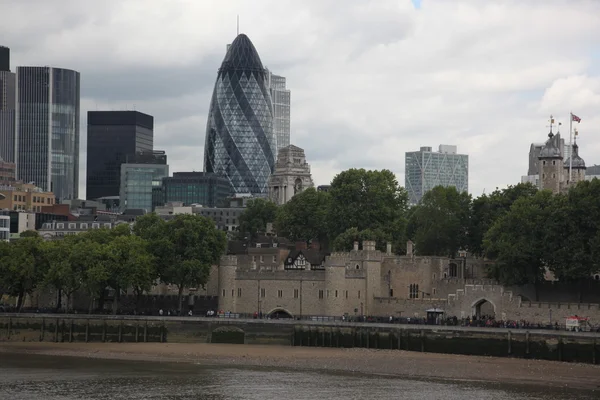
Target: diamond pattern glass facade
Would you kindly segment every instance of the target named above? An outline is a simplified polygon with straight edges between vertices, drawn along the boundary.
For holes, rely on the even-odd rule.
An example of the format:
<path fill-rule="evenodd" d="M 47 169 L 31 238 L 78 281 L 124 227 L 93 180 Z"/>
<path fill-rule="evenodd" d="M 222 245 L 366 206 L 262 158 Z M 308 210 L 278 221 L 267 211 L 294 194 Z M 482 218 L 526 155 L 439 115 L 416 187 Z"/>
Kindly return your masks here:
<path fill-rule="evenodd" d="M 267 75 L 255 47 L 246 35 L 240 34 L 231 45 L 219 70 L 210 106 L 207 124 L 204 163 L 206 172 L 223 175 L 229 180 L 234 191 L 238 193 L 266 194 L 268 190 L 268 179 L 274 168 L 276 149 L 276 140 L 273 130 L 272 104 L 267 81 Z"/>
<path fill-rule="evenodd" d="M 468 155 L 460 154 L 456 154 L 456 147 L 442 145 L 439 152 L 433 152 L 431 147 L 422 147 L 420 151 L 412 152 L 406 152 L 405 157 L 405 187 L 408 192 L 410 204 L 418 204 L 425 193 L 437 186 L 454 186 L 460 192 L 468 192 Z M 444 151 L 446 147 L 452 147 L 453 151 Z"/>

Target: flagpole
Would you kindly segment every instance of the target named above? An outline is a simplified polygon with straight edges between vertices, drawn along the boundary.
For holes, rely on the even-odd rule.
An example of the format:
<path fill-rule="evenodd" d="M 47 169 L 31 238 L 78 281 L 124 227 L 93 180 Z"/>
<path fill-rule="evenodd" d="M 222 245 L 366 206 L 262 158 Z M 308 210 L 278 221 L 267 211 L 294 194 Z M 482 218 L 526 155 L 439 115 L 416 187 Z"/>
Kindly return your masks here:
<path fill-rule="evenodd" d="M 572 127 L 573 115 L 571 111 L 569 116 L 570 122 L 570 127 L 569 125 L 570 131 L 570 147 L 569 168 L 569 184 L 571 183 L 572 177 L 572 170 L 573 150 L 573 145 L 572 141 L 573 141 Z"/>

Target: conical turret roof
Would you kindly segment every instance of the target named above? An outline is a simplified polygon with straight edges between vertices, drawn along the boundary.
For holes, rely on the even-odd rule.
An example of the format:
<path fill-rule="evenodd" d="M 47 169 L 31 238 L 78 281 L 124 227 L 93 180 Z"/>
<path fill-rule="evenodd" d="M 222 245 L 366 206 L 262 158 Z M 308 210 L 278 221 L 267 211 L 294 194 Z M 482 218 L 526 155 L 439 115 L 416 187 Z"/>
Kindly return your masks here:
<path fill-rule="evenodd" d="M 577 143 L 574 143 L 572 149 L 572 153 L 568 160 L 565 163 L 564 168 L 568 168 L 572 167 L 574 169 L 586 169 L 586 166 L 584 160 L 579 156 L 578 151 L 578 147 Z"/>

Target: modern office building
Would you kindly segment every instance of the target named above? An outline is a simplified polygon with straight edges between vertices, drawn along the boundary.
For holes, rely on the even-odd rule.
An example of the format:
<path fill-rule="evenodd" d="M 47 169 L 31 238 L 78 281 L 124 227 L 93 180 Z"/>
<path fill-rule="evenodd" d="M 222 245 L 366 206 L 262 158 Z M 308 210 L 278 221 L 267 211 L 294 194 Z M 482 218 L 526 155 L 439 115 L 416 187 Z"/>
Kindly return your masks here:
<path fill-rule="evenodd" d="M 16 97 L 16 74 L 10 71 L 10 50 L 6 47 L 0 46 L 0 158 L 7 162 L 14 162 L 15 158 L 15 119 Z"/>
<path fill-rule="evenodd" d="M 272 101 L 273 109 L 273 129 L 276 139 L 277 151 L 290 145 L 290 121 L 291 99 L 291 91 L 286 88 L 286 78 L 282 76 L 276 75 L 267 69 L 268 85 Z"/>
<path fill-rule="evenodd" d="M 437 186 L 442 186 L 446 187 L 453 186 L 460 192 L 468 192 L 468 155 L 457 153 L 457 146 L 447 145 L 440 145 L 437 152 L 432 151 L 432 147 L 421 147 L 419 151 L 405 153 L 405 187 L 408 192 L 410 204 L 417 204 L 426 192 Z"/>
<path fill-rule="evenodd" d="M 205 207 L 215 207 L 222 206 L 232 194 L 232 189 L 230 185 L 230 181 L 225 177 L 211 173 L 199 172 L 175 172 L 172 177 L 163 178 L 164 204 L 169 203 L 180 202 L 187 206 L 194 204 L 201 205 Z"/>
<path fill-rule="evenodd" d="M 80 117 L 80 73 L 72 70 L 48 67 L 17 67 L 16 148 L 15 155 L 17 179 L 33 184 L 48 192 L 53 192 L 60 201 L 78 197 L 79 173 Z"/>
<path fill-rule="evenodd" d="M 162 179 L 169 176 L 169 166 L 165 164 L 155 164 L 143 163 L 135 164 L 125 163 L 121 165 L 120 190 L 120 208 L 122 212 L 128 209 L 143 209 L 149 212 L 153 212 L 155 205 L 153 199 L 154 189 L 162 186 Z"/>
<path fill-rule="evenodd" d="M 205 142 L 204 167 L 206 172 L 224 175 L 236 193 L 268 194 L 268 179 L 274 168 L 276 151 L 276 139 L 273 132 L 273 110 L 266 71 L 254 46 L 246 35 L 239 34 L 229 48 L 219 70 L 212 97 L 208 117 Z"/>
<path fill-rule="evenodd" d="M 87 125 L 87 159 L 86 194 L 87 199 L 96 199 L 104 197 L 118 196 L 120 192 L 121 165 L 139 152 L 153 152 L 153 117 L 137 111 L 89 111 Z"/>

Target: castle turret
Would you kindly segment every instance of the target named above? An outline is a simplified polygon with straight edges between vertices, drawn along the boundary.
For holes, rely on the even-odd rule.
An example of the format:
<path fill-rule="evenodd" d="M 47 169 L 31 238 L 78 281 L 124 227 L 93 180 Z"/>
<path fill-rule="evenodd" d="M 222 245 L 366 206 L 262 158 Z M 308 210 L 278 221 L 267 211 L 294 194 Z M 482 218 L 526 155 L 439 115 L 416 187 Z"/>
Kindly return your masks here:
<path fill-rule="evenodd" d="M 538 158 L 539 162 L 540 185 L 540 189 L 550 190 L 554 193 L 559 193 L 561 188 L 561 183 L 563 171 L 563 158 L 561 150 L 561 144 L 560 133 L 554 134 L 552 131 L 553 118 L 551 117 L 550 131 L 548 135 L 548 139 L 541 150 Z"/>
<path fill-rule="evenodd" d="M 586 165 L 583 159 L 579 156 L 578 151 L 578 146 L 576 142 L 577 132 L 575 130 L 575 142 L 573 143 L 571 155 L 564 163 L 564 172 L 567 177 L 569 177 L 567 183 L 568 182 L 569 187 L 576 184 L 581 181 L 585 180 Z"/>

